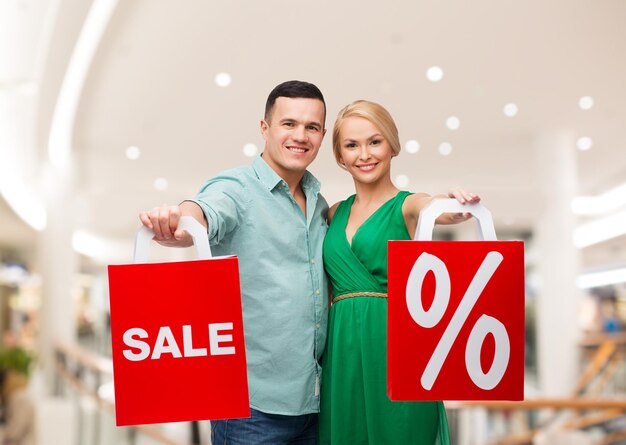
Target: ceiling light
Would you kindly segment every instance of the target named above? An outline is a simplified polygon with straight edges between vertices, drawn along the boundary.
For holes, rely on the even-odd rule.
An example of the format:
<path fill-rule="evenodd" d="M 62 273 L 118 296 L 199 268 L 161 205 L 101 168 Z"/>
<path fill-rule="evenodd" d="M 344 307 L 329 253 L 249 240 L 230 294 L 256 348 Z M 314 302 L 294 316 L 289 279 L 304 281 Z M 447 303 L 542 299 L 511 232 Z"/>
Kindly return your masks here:
<path fill-rule="evenodd" d="M 574 213 L 580 215 L 595 215 L 609 212 L 625 205 L 626 203 L 626 183 L 621 185 L 599 195 L 595 196 L 584 196 L 573 198 L 571 207 Z"/>
<path fill-rule="evenodd" d="M 230 74 L 223 72 L 222 73 L 218 73 L 215 77 L 215 81 L 216 85 L 222 87 L 226 87 L 230 85 L 232 81 Z"/>
<path fill-rule="evenodd" d="M 516 116 L 518 112 L 518 108 L 516 104 L 512 103 L 507 103 L 503 108 L 503 113 L 508 117 L 512 117 Z"/>
<path fill-rule="evenodd" d="M 590 222 L 582 225 L 574 230 L 574 245 L 579 248 L 583 248 L 595 244 L 626 234 L 626 211 L 622 211 Z"/>
<path fill-rule="evenodd" d="M 588 96 L 584 96 L 579 99 L 578 103 L 579 107 L 583 110 L 588 110 L 592 108 L 594 104 L 594 101 L 592 97 Z"/>
<path fill-rule="evenodd" d="M 103 263 L 107 263 L 125 261 L 132 246 L 128 242 L 115 239 L 106 238 L 96 234 L 82 230 L 75 230 L 72 235 L 72 246 L 75 251 L 81 254 Z"/>
<path fill-rule="evenodd" d="M 598 272 L 589 273 L 581 275 L 577 278 L 576 283 L 579 288 L 585 289 L 604 286 L 614 284 L 622 283 L 626 282 L 626 268 L 618 268 L 620 269 L 615 269 Z"/>
<path fill-rule="evenodd" d="M 255 144 L 251 143 L 249 143 L 244 145 L 243 150 L 243 154 L 248 157 L 252 157 L 256 156 L 258 152 L 258 148 Z"/>
<path fill-rule="evenodd" d="M 159 177 L 161 178 L 157 178 L 154 182 L 154 187 L 156 190 L 163 191 L 167 189 L 168 187 L 168 182 L 165 178 Z"/>
<path fill-rule="evenodd" d="M 452 146 L 451 144 L 447 142 L 444 142 L 439 145 L 438 150 L 441 155 L 446 156 L 450 155 L 452 151 Z"/>
<path fill-rule="evenodd" d="M 440 81 L 443 77 L 443 71 L 440 67 L 436 66 L 431 66 L 426 72 L 426 78 L 432 82 L 436 82 Z"/>
<path fill-rule="evenodd" d="M 446 121 L 446 127 L 450 130 L 457 130 L 460 126 L 460 121 L 457 117 L 453 116 L 450 116 Z"/>
<path fill-rule="evenodd" d="M 405 150 L 410 154 L 414 154 L 418 152 L 420 148 L 420 143 L 416 140 L 408 140 L 405 144 Z"/>
<path fill-rule="evenodd" d="M 72 245 L 74 250 L 79 253 L 89 257 L 96 257 L 102 255 L 106 248 L 106 243 L 100 238 L 90 233 L 78 230 L 72 234 Z"/>
<path fill-rule="evenodd" d="M 406 187 L 409 183 L 409 179 L 407 175 L 401 174 L 395 178 L 395 182 L 398 187 L 402 188 Z"/>
<path fill-rule="evenodd" d="M 593 147 L 593 140 L 589 137 L 581 137 L 576 141 L 576 145 L 578 149 L 582 151 L 586 151 Z"/>
<path fill-rule="evenodd" d="M 27 271 L 22 265 L 13 263 L 0 263 L 0 284 L 17 285 L 25 281 L 28 275 Z"/>
<path fill-rule="evenodd" d="M 126 150 L 126 157 L 130 160 L 136 160 L 140 157 L 141 153 L 140 149 L 136 146 L 129 146 Z"/>

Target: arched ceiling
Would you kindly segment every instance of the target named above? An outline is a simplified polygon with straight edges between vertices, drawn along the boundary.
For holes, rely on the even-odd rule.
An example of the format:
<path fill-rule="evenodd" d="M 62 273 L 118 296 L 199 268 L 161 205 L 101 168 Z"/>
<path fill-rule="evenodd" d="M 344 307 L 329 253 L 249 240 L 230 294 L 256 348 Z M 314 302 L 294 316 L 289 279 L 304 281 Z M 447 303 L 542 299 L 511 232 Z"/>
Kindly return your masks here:
<path fill-rule="evenodd" d="M 135 0 L 119 2 L 89 71 L 79 105 L 74 137 L 74 152 L 78 167 L 78 227 L 114 239 L 133 238 L 138 211 L 165 203 L 176 203 L 193 194 L 205 179 L 223 169 L 251 161 L 242 152 L 244 144 L 253 143 L 262 148 L 259 124 L 267 94 L 278 82 L 296 78 L 316 83 L 326 95 L 329 128 L 339 108 L 355 99 L 370 99 L 384 104 L 396 119 L 402 142 L 415 138 L 421 145 L 416 154 L 404 153 L 394 161 L 393 175 L 407 175 L 409 189 L 437 193 L 458 185 L 482 195 L 500 230 L 530 230 L 546 204 L 536 163 L 541 162 L 542 139 L 558 136 L 569 144 L 578 164 L 579 194 L 595 194 L 626 181 L 626 2 L 619 0 L 585 1 L 471 1 L 433 0 L 386 2 L 366 0 L 305 2 L 281 0 L 251 1 L 169 1 Z M 348 175 L 333 163 L 330 131 L 312 170 L 323 182 L 323 192 L 332 203 L 353 192 Z M 444 69 L 444 79 L 435 83 L 426 80 L 425 71 L 434 64 Z M 576 150 L 575 140 L 583 135 L 594 139 L 591 151 Z M 213 78 L 222 71 L 232 75 L 232 84 L 219 88 Z M 504 117 L 502 107 L 511 101 L 520 107 L 517 117 Z M 124 156 L 127 146 L 139 146 L 142 156 L 133 162 Z M 580 96 L 593 96 L 594 106 L 585 112 L 577 106 Z M 452 132 L 444 125 L 449 115 L 460 118 L 460 128 Z M 449 156 L 440 156 L 437 146 L 448 141 L 454 149 Z M 154 190 L 154 180 L 166 177 L 169 187 L 164 191 Z"/>

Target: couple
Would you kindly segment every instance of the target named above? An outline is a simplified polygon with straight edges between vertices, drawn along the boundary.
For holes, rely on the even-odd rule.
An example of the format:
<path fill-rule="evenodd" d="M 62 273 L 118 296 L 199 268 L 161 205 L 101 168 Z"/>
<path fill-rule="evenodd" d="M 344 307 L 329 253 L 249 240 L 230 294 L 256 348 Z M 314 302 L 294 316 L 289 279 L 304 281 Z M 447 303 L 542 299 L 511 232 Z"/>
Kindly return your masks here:
<path fill-rule="evenodd" d="M 380 104 L 357 100 L 340 111 L 333 130 L 333 151 L 338 164 L 352 175 L 357 193 L 329 209 L 320 192 L 320 183 L 306 170 L 318 154 L 324 135 L 326 110 L 323 95 L 314 84 L 292 80 L 276 86 L 269 95 L 260 127 L 265 143 L 264 151 L 251 165 L 228 170 L 207 181 L 194 200 L 184 201 L 178 206 L 162 206 L 140 214 L 141 223 L 154 230 L 156 241 L 167 246 L 191 246 L 191 236 L 177 227 L 181 215 L 190 215 L 206 226 L 214 255 L 238 254 L 239 260 L 251 411 L 251 418 L 211 421 L 212 445 L 289 444 L 409 444 L 432 445 L 449 443 L 446 415 L 441 402 L 391 402 L 386 395 L 386 337 L 387 239 L 412 239 L 420 210 L 433 198 L 427 194 L 399 191 L 391 181 L 390 164 L 401 148 L 393 118 Z M 477 196 L 456 189 L 441 197 L 453 197 L 463 203 L 479 201 Z M 449 224 L 467 220 L 470 214 L 442 214 L 436 223 Z M 329 300 L 327 274 L 331 284 L 332 303 L 327 330 Z"/>

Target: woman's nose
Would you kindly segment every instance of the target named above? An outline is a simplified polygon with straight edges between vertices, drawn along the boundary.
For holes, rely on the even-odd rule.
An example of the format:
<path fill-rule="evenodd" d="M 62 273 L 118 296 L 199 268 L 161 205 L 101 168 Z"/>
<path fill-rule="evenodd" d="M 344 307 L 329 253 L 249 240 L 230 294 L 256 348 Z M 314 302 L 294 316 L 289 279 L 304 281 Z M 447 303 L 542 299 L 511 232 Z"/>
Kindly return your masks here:
<path fill-rule="evenodd" d="M 365 160 L 370 158 L 370 154 L 369 151 L 366 146 L 362 146 L 360 150 L 359 156 L 361 160 L 362 159 Z"/>

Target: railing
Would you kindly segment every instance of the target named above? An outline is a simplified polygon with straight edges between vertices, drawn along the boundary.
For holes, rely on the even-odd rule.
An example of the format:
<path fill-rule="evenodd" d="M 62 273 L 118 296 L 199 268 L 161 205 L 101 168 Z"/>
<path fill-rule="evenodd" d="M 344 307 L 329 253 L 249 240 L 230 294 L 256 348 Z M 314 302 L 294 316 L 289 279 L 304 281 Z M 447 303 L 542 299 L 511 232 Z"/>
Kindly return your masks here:
<path fill-rule="evenodd" d="M 446 403 L 446 408 L 451 411 L 462 410 L 482 409 L 493 414 L 498 414 L 507 417 L 509 426 L 496 437 L 488 437 L 484 443 L 491 445 L 518 445 L 531 444 L 536 435 L 543 431 L 553 429 L 561 431 L 582 430 L 607 423 L 626 416 L 626 396 L 614 399 L 602 398 L 533 399 L 519 402 L 452 402 Z M 599 445 L 606 445 L 613 444 L 626 439 L 626 427 L 620 430 L 604 433 L 602 438 L 595 443 Z M 515 422 L 511 422 L 515 412 L 524 412 L 528 428 L 524 431 L 516 431 L 511 425 Z M 537 412 L 544 410 L 550 410 L 557 413 L 568 412 L 568 417 L 564 419 L 553 414 L 548 416 L 548 420 L 541 420 Z M 558 424 L 554 426 L 550 425 L 554 422 Z M 492 416 L 491 422 L 495 422 Z"/>
<path fill-rule="evenodd" d="M 68 384 L 81 395 L 90 399 L 97 405 L 98 409 L 113 416 L 115 411 L 114 400 L 110 391 L 103 390 L 103 388 L 112 388 L 111 384 L 113 377 L 112 361 L 89 352 L 79 346 L 57 343 L 55 347 L 55 365 L 57 373 L 56 392 L 61 393 L 63 384 Z M 162 432 L 158 425 L 142 425 L 131 427 L 121 427 L 126 431 L 128 444 L 136 444 L 137 435 L 141 434 L 149 437 L 157 443 L 167 445 L 195 445 L 200 444 L 200 434 L 197 422 L 189 422 L 191 442 L 183 442 L 172 438 Z M 101 441 L 100 437 L 101 423 L 99 414 L 95 420 L 91 442 L 92 445 L 100 445 Z M 79 418 L 79 430 L 81 422 Z"/>
<path fill-rule="evenodd" d="M 625 366 L 626 342 L 619 338 L 602 338 L 583 344 L 589 360 L 569 398 L 538 398 L 517 402 L 495 401 L 471 402 L 446 402 L 446 408 L 450 415 L 451 430 L 456 439 L 454 443 L 458 445 L 518 445 L 531 444 L 538 434 L 551 428 L 557 428 L 563 431 L 580 430 L 609 425 L 613 422 L 621 422 L 611 431 L 604 431 L 601 440 L 595 442 L 601 445 L 615 444 L 626 439 L 626 394 L 610 396 L 611 388 L 607 389 L 618 370 L 624 371 Z M 59 378 L 81 394 L 93 400 L 101 411 L 114 415 L 114 399 L 103 388 L 112 388 L 112 362 L 77 346 L 57 344 L 55 348 L 56 368 Z M 127 442 L 131 445 L 135 444 L 137 435 L 141 434 L 150 437 L 158 444 L 173 445 L 190 445 L 201 444 L 198 422 L 190 422 L 191 442 L 183 442 L 168 436 L 156 424 L 122 428 L 127 432 Z M 472 420 L 466 420 L 477 412 L 485 432 L 472 431 Z M 93 431 L 92 445 L 100 445 L 100 420 L 98 415 Z M 62 381 L 56 385 L 60 388 Z"/>
<path fill-rule="evenodd" d="M 493 445 L 520 445 L 531 444 L 538 434 L 548 431 L 567 433 L 572 431 L 601 430 L 593 442 L 598 445 L 616 444 L 626 440 L 626 377 L 626 334 L 588 337 L 580 344 L 588 362 L 569 398 L 538 398 L 517 402 L 495 401 L 469 402 L 447 402 L 446 407 L 455 423 L 465 425 L 465 430 L 471 428 L 472 422 L 460 418 L 474 411 L 483 413 L 482 419 L 483 423 L 492 422 L 491 434 L 483 434 L 484 438 L 479 442 L 466 442 Z M 503 425 L 500 431 L 494 433 L 493 423 Z"/>

